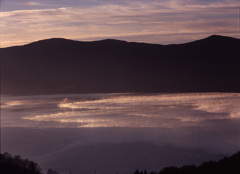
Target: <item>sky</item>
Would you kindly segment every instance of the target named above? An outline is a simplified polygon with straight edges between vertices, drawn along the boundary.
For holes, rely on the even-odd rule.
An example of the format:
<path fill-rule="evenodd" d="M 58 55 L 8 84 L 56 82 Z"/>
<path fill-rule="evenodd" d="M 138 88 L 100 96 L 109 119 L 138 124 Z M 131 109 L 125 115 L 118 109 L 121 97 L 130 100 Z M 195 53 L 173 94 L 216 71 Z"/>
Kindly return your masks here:
<path fill-rule="evenodd" d="M 82 41 L 89 41 L 100 40 L 109 38 L 130 41 L 151 43 L 164 44 L 174 44 L 183 43 L 203 38 L 215 34 L 233 37 L 240 38 L 239 10 L 240 4 L 240 0 L 37 0 L 33 1 L 19 0 L 0 0 L 0 47 L 5 47 L 24 44 L 39 40 L 51 38 L 64 38 Z"/>

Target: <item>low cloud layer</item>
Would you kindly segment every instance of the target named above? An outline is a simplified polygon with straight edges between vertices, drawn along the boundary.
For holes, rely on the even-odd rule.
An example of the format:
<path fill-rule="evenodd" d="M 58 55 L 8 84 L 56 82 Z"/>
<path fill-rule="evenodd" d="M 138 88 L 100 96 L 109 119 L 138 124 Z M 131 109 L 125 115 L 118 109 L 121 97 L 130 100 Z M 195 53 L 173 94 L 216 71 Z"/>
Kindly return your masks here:
<path fill-rule="evenodd" d="M 2 122 L 5 127 L 46 127 L 63 127 L 67 128 L 78 127 L 164 127 L 171 128 L 187 126 L 201 126 L 212 120 L 237 120 L 240 118 L 239 99 L 240 95 L 236 93 L 206 93 L 202 94 L 163 94 L 147 95 L 121 94 L 105 94 L 99 95 L 95 94 L 81 94 L 74 96 L 56 96 L 50 99 L 42 97 L 36 99 L 32 97 L 23 98 L 15 97 L 16 98 L 6 97 L 2 97 Z"/>
<path fill-rule="evenodd" d="M 106 38 L 113 38 L 122 39 L 130 41 L 137 41 L 166 44 L 173 43 L 179 43 L 201 38 L 214 34 L 221 34 L 235 37 L 239 37 L 239 8 L 239 2 L 236 0 L 225 0 L 205 1 L 201 0 L 179 1 L 174 0 L 166 1 L 159 0 L 143 1 L 116 1 L 112 2 L 106 1 L 70 1 L 66 2 L 62 1 L 51 2 L 45 1 L 16 1 L 3 1 L 1 11 L 1 47 L 21 44 L 31 42 L 37 40 L 54 37 L 61 37 L 78 40 L 94 40 Z"/>
<path fill-rule="evenodd" d="M 69 168 L 74 173 L 83 173 L 87 174 L 98 173 L 110 174 L 115 173 L 133 173 L 137 168 L 141 170 L 158 171 L 167 166 L 179 166 L 190 164 L 198 165 L 205 161 L 218 160 L 222 157 L 231 155 L 239 150 L 240 125 L 240 93 L 210 93 L 166 94 L 147 94 L 143 95 L 127 94 L 71 94 L 27 96 L 1 96 L 1 150 L 33 160 L 39 164 L 45 173 L 49 167 L 63 173 L 69 173 Z"/>

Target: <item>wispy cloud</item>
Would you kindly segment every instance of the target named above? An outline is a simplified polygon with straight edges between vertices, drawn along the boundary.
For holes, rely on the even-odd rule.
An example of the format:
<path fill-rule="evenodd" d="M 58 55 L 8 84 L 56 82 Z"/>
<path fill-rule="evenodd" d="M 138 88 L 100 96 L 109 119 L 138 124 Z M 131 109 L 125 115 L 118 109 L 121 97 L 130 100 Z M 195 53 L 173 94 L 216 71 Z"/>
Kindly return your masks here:
<path fill-rule="evenodd" d="M 107 1 L 91 1 L 92 5 L 87 8 L 84 6 L 74 6 L 70 7 L 68 3 L 60 8 L 56 8 L 27 10 L 18 10 L 3 12 L 0 13 L 1 17 L 1 29 L 2 47 L 12 45 L 19 42 L 19 44 L 33 41 L 46 38 L 55 37 L 62 37 L 74 39 L 78 39 L 93 40 L 97 38 L 121 38 L 129 40 L 135 39 L 134 41 L 149 41 L 146 37 L 151 35 L 160 37 L 151 37 L 150 43 L 172 43 L 184 42 L 186 34 L 190 36 L 189 38 L 207 36 L 213 34 L 222 34 L 239 37 L 238 18 L 238 9 L 239 3 L 235 0 L 217 0 L 213 1 L 197 0 L 179 1 L 175 0 L 165 1 L 161 0 L 139 1 L 122 1 L 118 3 L 107 3 Z M 178 35 L 177 39 L 171 38 L 166 42 L 166 39 L 160 39 L 164 36 L 174 35 Z M 26 4 L 30 5 L 34 5 L 35 1 L 27 1 Z M 183 36 L 181 40 L 180 35 Z"/>

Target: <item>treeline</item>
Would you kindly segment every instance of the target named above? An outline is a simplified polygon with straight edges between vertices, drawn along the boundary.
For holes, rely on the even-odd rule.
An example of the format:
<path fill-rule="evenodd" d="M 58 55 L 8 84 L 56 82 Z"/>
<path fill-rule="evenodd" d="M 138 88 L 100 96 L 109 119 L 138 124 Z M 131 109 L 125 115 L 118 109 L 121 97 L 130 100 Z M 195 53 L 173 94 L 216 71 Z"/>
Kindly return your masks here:
<path fill-rule="evenodd" d="M 226 157 L 216 162 L 213 161 L 205 162 L 199 166 L 192 165 L 188 165 L 184 166 L 178 168 L 173 166 L 164 168 L 164 169 L 159 172 L 154 171 L 148 172 L 146 170 L 142 171 L 136 170 L 134 174 L 203 174 L 207 173 L 228 174 L 239 174 L 240 172 L 240 151 L 230 157 Z M 34 162 L 27 159 L 23 159 L 18 155 L 13 156 L 6 152 L 2 154 L 0 152 L 0 167 L 1 165 L 0 172 L 2 174 L 42 174 L 41 169 L 38 165 L 38 164 Z M 47 173 L 48 174 L 57 174 L 59 173 L 51 169 L 49 169 Z"/>
<path fill-rule="evenodd" d="M 222 159 L 217 162 L 212 161 L 206 162 L 205 162 L 199 166 L 198 167 L 194 165 L 189 165 L 183 166 L 178 168 L 173 166 L 164 168 L 164 169 L 159 172 L 153 172 L 155 171 L 147 172 L 146 170 L 142 171 L 136 170 L 134 174 L 203 174 L 210 173 L 215 174 L 213 173 L 222 174 L 240 174 L 240 151 L 230 157 L 226 157 Z"/>
<path fill-rule="evenodd" d="M 42 174 L 41 172 L 41 168 L 39 167 L 37 163 L 34 162 L 27 159 L 22 159 L 21 156 L 17 155 L 13 156 L 10 154 L 6 152 L 2 154 L 0 154 L 0 163 L 1 169 L 0 167 L 1 174 Z"/>

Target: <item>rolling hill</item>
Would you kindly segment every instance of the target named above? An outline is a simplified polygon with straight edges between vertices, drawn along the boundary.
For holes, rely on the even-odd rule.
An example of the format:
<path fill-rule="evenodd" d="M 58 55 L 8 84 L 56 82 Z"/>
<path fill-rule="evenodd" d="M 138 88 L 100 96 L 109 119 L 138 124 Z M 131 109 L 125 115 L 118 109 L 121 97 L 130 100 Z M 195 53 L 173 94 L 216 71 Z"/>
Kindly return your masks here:
<path fill-rule="evenodd" d="M 73 93 L 126 92 L 240 92 L 240 39 L 216 35 L 189 43 L 174 45 L 163 45 L 120 41 L 111 39 L 91 42 L 83 42 L 57 38 L 48 39 L 35 42 L 21 46 L 17 46 L 0 49 L 1 57 L 1 93 L 14 95 L 39 94 Z"/>

